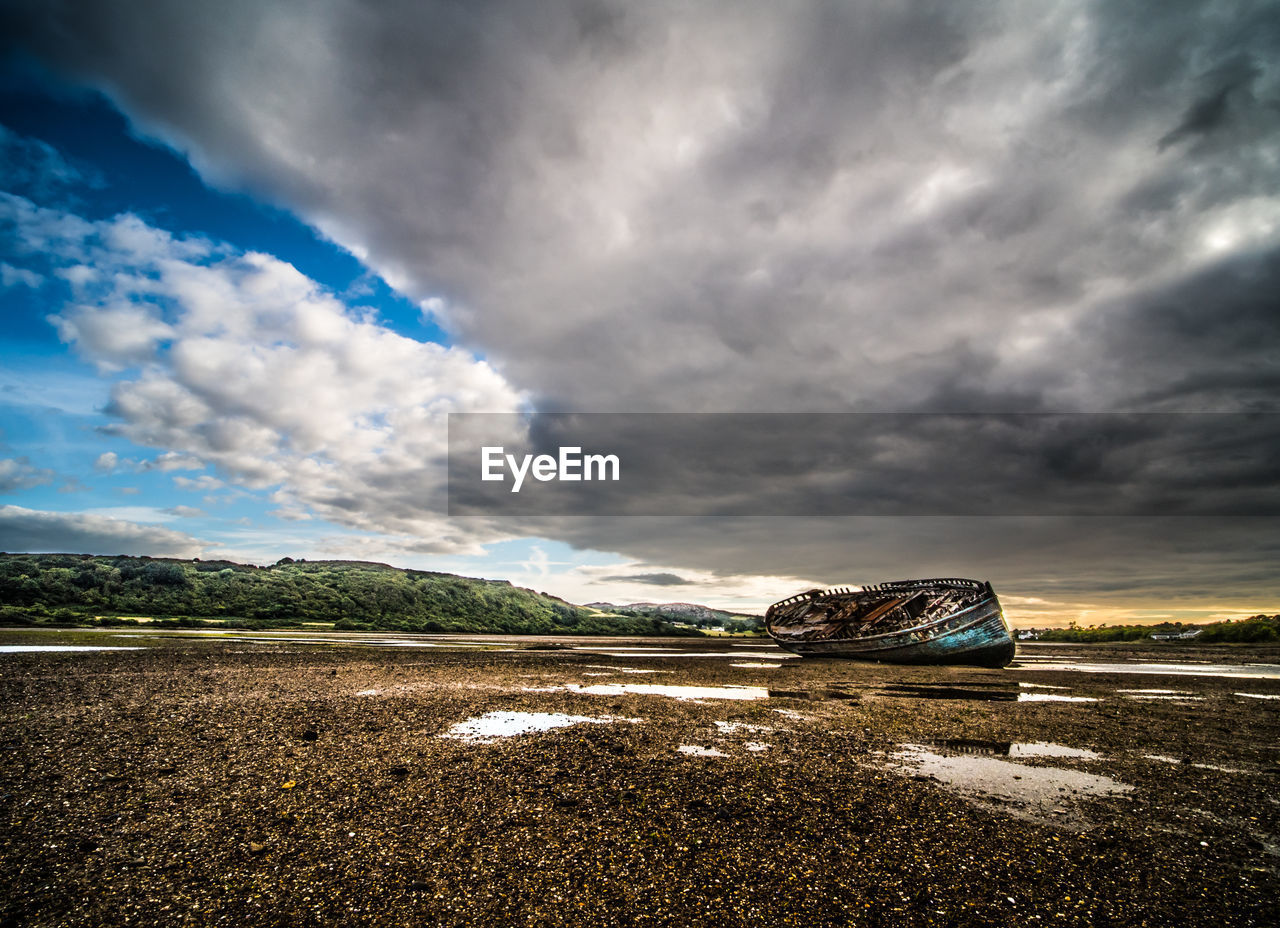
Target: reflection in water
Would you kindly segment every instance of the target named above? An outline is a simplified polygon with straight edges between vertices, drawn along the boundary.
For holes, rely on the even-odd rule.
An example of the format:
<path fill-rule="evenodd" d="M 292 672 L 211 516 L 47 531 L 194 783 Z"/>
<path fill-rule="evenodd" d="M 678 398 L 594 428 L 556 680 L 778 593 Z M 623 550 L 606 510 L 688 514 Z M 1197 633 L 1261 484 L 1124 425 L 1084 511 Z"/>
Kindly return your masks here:
<path fill-rule="evenodd" d="M 499 739 L 534 732 L 540 732 L 582 724 L 606 724 L 619 721 L 639 723 L 640 719 L 622 719 L 609 716 L 597 717 L 580 716 L 557 713 L 541 713 L 506 711 L 494 711 L 456 724 L 439 737 L 474 743 L 491 743 Z"/>
<path fill-rule="evenodd" d="M 704 757 L 727 758 L 729 755 L 717 749 L 693 745 L 680 745 L 677 750 L 681 753 L 688 755 Z"/>
<path fill-rule="evenodd" d="M 1020 662 L 1026 669 L 1094 673 L 1115 673 L 1183 676 L 1208 676 L 1253 679 L 1280 679 L 1280 665 L 1255 663 L 1238 665 L 1189 662 L 1152 663 L 1148 662 L 1079 662 L 1049 658 L 1020 658 Z"/>
<path fill-rule="evenodd" d="M 525 688 L 529 692 L 553 692 L 562 691 L 581 694 L 604 696 L 639 695 L 656 695 L 682 700 L 720 699 L 725 700 L 751 700 L 768 698 L 769 692 L 766 688 L 745 686 L 705 686 L 608 683 L 584 685 L 571 683 L 566 685 L 543 688 Z"/>
<path fill-rule="evenodd" d="M 725 721 L 715 721 L 714 724 L 720 734 L 729 734 L 740 731 L 752 733 L 770 732 L 774 730 L 772 727 L 741 722 Z"/>
<path fill-rule="evenodd" d="M 748 656 L 780 661 L 800 659 L 798 655 L 782 653 L 756 653 L 746 654 L 742 652 L 710 652 L 666 650 L 655 654 L 653 650 L 638 650 L 630 649 L 626 650 L 590 648 L 579 648 L 575 650 L 603 651 L 605 656 L 621 658 L 651 658 L 655 657 L 670 658 L 739 658 Z"/>
<path fill-rule="evenodd" d="M 1017 685 L 1012 682 L 985 680 L 903 683 L 887 683 L 882 686 L 881 694 L 886 696 L 931 699 L 991 701 L 1014 701 L 1017 697 Z"/>
<path fill-rule="evenodd" d="M 964 752 L 953 752 L 946 748 L 931 749 L 930 745 L 904 744 L 891 757 L 897 770 L 935 779 L 945 786 L 973 798 L 1011 801 L 1039 814 L 1066 814 L 1065 804 L 1084 798 L 1098 798 L 1122 794 L 1131 791 L 1132 787 L 1105 776 L 1054 767 L 1031 766 L 987 755 Z M 1023 745 L 1031 751 L 1073 750 L 1057 745 Z M 1077 756 L 1032 753 L 1020 756 Z"/>
<path fill-rule="evenodd" d="M 1248 772 L 1241 769 L 1186 760 L 1164 755 L 1144 754 L 1145 759 L 1164 763 L 1235 774 L 1242 774 Z"/>
<path fill-rule="evenodd" d="M 928 742 L 927 747 L 946 751 L 950 753 L 958 753 L 982 755 L 996 755 L 1023 758 L 1049 757 L 1068 758 L 1087 760 L 1100 760 L 1102 756 L 1093 751 L 1047 742 L 1015 743 L 981 739 L 943 739 Z"/>
<path fill-rule="evenodd" d="M 107 646 L 85 645 L 0 645 L 0 653 L 60 652 L 118 651 L 143 650 L 147 648 L 140 646 Z"/>

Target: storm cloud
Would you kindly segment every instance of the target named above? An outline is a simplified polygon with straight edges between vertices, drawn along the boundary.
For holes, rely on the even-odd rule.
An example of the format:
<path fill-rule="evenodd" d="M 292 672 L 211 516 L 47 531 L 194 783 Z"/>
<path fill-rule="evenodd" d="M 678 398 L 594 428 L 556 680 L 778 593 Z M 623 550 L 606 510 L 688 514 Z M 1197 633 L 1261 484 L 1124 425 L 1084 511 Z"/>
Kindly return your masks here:
<path fill-rule="evenodd" d="M 203 554 L 207 544 L 184 533 L 153 524 L 144 524 L 92 513 L 69 513 L 32 510 L 16 506 L 0 506 L 0 551 L 142 555 L 188 558 Z"/>
<path fill-rule="evenodd" d="M 1219 379 L 1226 370 L 1274 363 L 1275 313 L 1264 340 L 1175 368 L 1116 373 L 1129 351 L 1094 334 L 1099 313 L 1163 334 L 1151 300 L 1243 253 L 1274 249 L 1280 212 L 1276 181 L 1280 40 L 1266 3 L 1170 4 L 771 3 L 323 4 L 239 2 L 195 9 L 188 4 L 15 5 L 8 31 L 61 66 L 108 90 L 144 130 L 183 148 L 212 182 L 247 186 L 291 207 L 432 308 L 462 343 L 480 347 L 543 408 L 784 411 L 1132 407 L 1188 378 Z M 1251 281 L 1224 277 L 1216 299 L 1191 310 L 1206 324 Z"/>
<path fill-rule="evenodd" d="M 599 578 L 604 581 L 636 583 L 665 587 L 690 585 L 694 582 L 671 573 L 648 573 L 646 574 L 610 575 Z"/>
<path fill-rule="evenodd" d="M 252 191 L 294 211 L 375 269 L 542 411 L 1234 413 L 1276 411 L 1280 375 L 1280 30 L 1270 2 L 1084 3 L 590 2 L 223 3 L 175 3 L 7 4 L 2 31 L 22 49 L 108 94 L 146 134 L 183 150 L 211 184 Z M 1124 582 L 1105 554 L 1123 552 L 1147 565 L 1129 574 L 1135 589 L 1177 562 L 1212 572 L 1195 537 L 1237 553 L 1274 544 L 1275 524 L 1251 519 L 1162 532 L 1145 523 L 1090 532 L 1068 519 L 1034 524 L 1039 562 L 1006 542 L 998 519 L 978 533 L 985 543 L 945 551 L 912 520 L 868 531 L 864 522 L 699 524 L 692 520 L 653 534 L 630 520 L 544 521 L 558 538 L 667 565 L 838 578 L 836 548 L 901 576 L 915 566 L 1078 576 L 1075 564 L 1101 564 L 1108 584 Z M 357 494 L 323 500 L 323 512 L 370 529 L 378 519 L 340 515 Z M 1275 583 L 1240 566 L 1240 581 L 1273 594 Z M 130 425 L 158 447 L 201 453 Z M 393 469 L 378 473 L 375 493 L 400 485 Z M 123 362 L 148 346 L 114 345 Z"/>

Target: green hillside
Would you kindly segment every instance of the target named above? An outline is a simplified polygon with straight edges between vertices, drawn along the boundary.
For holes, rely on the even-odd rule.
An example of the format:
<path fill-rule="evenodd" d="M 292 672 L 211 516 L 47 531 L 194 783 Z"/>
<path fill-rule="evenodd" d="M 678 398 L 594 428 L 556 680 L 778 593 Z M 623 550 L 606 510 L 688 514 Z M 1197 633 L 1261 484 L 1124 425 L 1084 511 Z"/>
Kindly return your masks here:
<path fill-rule="evenodd" d="M 149 620 L 161 625 L 193 626 L 207 623 L 240 627 L 285 627 L 311 623 L 333 623 L 337 629 L 528 634 L 632 635 L 699 634 L 658 617 L 608 617 L 548 595 L 514 587 L 509 582 L 466 578 L 450 574 L 398 569 L 384 564 L 346 561 L 293 561 L 287 558 L 269 567 L 214 561 L 59 554 L 0 554 L 0 624 L 124 624 Z"/>

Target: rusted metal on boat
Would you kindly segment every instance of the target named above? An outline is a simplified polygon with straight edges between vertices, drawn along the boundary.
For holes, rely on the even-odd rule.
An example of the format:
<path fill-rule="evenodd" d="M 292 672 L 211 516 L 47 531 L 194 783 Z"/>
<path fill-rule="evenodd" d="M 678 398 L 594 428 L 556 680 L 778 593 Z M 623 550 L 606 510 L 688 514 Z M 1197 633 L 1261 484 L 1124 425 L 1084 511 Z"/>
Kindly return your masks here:
<path fill-rule="evenodd" d="M 765 629 L 780 646 L 801 656 L 825 656 L 903 664 L 1005 666 L 1014 658 L 1015 644 L 997 598 L 989 582 L 948 578 L 899 581 L 865 586 L 814 590 L 785 599 L 770 606 L 765 615 Z"/>

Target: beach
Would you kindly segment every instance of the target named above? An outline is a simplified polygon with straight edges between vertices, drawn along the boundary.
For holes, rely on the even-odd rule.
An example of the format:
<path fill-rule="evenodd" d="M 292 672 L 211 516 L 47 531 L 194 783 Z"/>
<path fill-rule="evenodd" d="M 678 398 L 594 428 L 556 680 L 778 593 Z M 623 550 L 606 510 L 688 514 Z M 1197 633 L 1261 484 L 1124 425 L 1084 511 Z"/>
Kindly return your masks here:
<path fill-rule="evenodd" d="M 0 924 L 7 925 L 1026 925 L 1268 925 L 1280 915 L 1280 649 L 1140 644 L 1097 646 L 1023 644 L 1011 668 L 909 667 L 794 658 L 765 639 L 573 639 L 234 632 L 189 634 L 118 630 L 0 630 L 0 848 Z"/>

